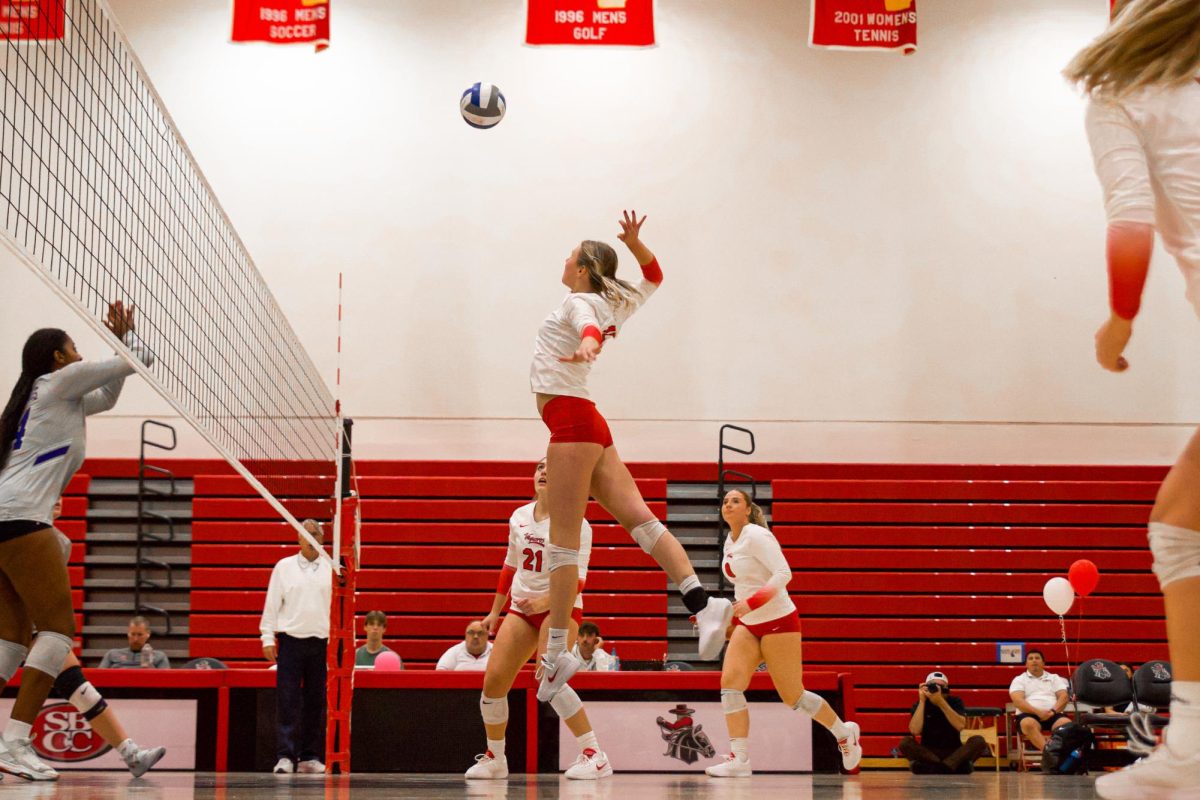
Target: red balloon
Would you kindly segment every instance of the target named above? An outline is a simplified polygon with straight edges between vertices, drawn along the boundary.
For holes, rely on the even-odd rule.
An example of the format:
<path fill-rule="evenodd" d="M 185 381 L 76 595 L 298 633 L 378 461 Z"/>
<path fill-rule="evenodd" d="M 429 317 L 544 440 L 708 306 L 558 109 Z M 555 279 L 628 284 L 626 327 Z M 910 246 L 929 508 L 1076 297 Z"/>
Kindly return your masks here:
<path fill-rule="evenodd" d="M 1079 596 L 1089 596 L 1097 586 L 1099 579 L 1099 570 L 1091 560 L 1081 559 L 1073 563 L 1069 569 L 1068 578 L 1071 585 Z"/>

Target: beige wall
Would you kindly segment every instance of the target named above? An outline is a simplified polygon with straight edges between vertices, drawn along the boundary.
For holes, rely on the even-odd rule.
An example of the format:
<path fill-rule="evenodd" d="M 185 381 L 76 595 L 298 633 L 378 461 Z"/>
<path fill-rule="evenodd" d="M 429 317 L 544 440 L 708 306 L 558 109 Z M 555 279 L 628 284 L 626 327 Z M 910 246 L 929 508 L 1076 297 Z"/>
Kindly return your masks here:
<path fill-rule="evenodd" d="M 774 460 L 1167 461 L 1188 433 L 1200 395 L 1200 337 L 1175 269 L 1158 254 L 1125 376 L 1106 375 L 1092 361 L 1090 336 L 1106 312 L 1102 210 L 1082 130 L 1082 106 L 1057 71 L 1105 22 L 1104 0 L 921 0 L 921 50 L 914 56 L 820 52 L 806 48 L 808 5 L 802 0 L 659 0 L 657 49 L 535 49 L 522 46 L 521 0 L 337 0 L 329 52 L 229 45 L 227 0 L 110 0 L 137 52 L 275 294 L 330 383 L 334 366 L 336 274 L 346 272 L 344 407 L 360 419 L 359 450 L 370 457 L 524 457 L 545 444 L 528 392 L 527 369 L 533 331 L 564 292 L 557 283 L 562 260 L 581 237 L 615 239 L 617 211 L 627 203 L 651 215 L 643 234 L 667 271 L 663 289 L 607 351 L 594 371 L 594 392 L 628 458 L 711 458 L 720 421 L 752 420 Z M 51 323 L 81 330 L 68 311 L 5 253 L 0 258 L 6 297 L 0 325 L 0 387 L 12 385 L 20 341 L 32 327 Z M 93 422 L 92 455 L 130 455 L 136 421 L 165 407 L 133 381 L 116 415 Z M 509 100 L 509 117 L 493 131 L 473 131 L 459 120 L 455 103 L 461 90 L 480 78 L 499 84 Z"/>

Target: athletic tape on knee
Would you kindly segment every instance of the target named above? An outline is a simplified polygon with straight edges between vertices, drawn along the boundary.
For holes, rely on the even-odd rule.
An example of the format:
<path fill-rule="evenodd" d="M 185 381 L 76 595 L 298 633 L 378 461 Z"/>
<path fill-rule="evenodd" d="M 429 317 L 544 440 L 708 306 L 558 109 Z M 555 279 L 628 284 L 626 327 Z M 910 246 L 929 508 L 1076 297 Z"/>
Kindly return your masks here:
<path fill-rule="evenodd" d="M 792 706 L 793 710 L 799 711 L 811 717 L 815 717 L 821 710 L 825 701 L 818 695 L 809 691 L 805 691 L 796 703 Z"/>
<path fill-rule="evenodd" d="M 1160 587 L 1165 587 L 1171 583 L 1187 578 L 1200 577 L 1200 532 L 1151 521 L 1149 525 L 1149 542 L 1153 557 L 1153 570 L 1160 582 Z"/>
<path fill-rule="evenodd" d="M 564 686 L 554 697 L 550 702 L 550 705 L 562 720 L 567 720 L 574 716 L 582 709 L 583 705 L 581 700 L 576 692 L 569 686 Z"/>
<path fill-rule="evenodd" d="M 86 678 L 81 668 L 76 665 L 63 670 L 55 680 L 54 689 L 57 694 L 68 701 L 90 721 L 101 714 L 107 707 L 106 701 Z"/>
<path fill-rule="evenodd" d="M 6 682 L 10 680 L 25 659 L 28 653 L 28 648 L 15 642 L 0 640 L 0 681 Z"/>
<path fill-rule="evenodd" d="M 42 631 L 37 633 L 32 647 L 25 660 L 26 668 L 37 670 L 53 677 L 57 677 L 62 672 L 64 663 L 74 645 L 73 640 L 65 635 L 53 632 Z"/>
<path fill-rule="evenodd" d="M 720 693 L 723 713 L 727 715 L 739 712 L 747 709 L 747 702 L 743 691 L 734 689 L 722 689 Z"/>
<path fill-rule="evenodd" d="M 547 556 L 547 571 L 552 572 L 564 566 L 573 566 L 578 567 L 579 554 L 577 550 L 551 544 L 546 548 Z"/>
<path fill-rule="evenodd" d="M 509 709 L 507 696 L 499 698 L 490 698 L 481 693 L 480 704 L 481 713 L 484 723 L 490 725 L 496 725 L 506 723 L 509 717 Z"/>
<path fill-rule="evenodd" d="M 650 554 L 659 540 L 667 531 L 666 525 L 656 519 L 652 519 L 637 526 L 630 532 L 632 537 L 645 553 Z"/>

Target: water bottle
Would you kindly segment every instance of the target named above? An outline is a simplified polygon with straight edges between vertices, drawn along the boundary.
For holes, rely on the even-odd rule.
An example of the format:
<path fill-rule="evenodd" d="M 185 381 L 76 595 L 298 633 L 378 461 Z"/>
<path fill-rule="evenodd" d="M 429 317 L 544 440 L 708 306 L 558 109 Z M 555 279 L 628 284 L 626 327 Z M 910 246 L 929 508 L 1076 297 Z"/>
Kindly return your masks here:
<path fill-rule="evenodd" d="M 140 668 L 152 668 L 154 663 L 154 652 L 152 647 L 147 642 L 140 651 Z"/>
<path fill-rule="evenodd" d="M 612 671 L 620 671 L 620 660 L 615 645 L 612 649 L 611 656 L 613 660 L 612 665 Z"/>

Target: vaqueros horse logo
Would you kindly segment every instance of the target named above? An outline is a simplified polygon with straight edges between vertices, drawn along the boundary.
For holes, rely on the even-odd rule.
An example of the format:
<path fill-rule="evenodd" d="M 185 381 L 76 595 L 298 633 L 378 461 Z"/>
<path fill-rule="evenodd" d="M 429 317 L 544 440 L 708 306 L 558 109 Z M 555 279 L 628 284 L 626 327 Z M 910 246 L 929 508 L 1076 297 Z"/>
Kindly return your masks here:
<path fill-rule="evenodd" d="M 660 716 L 657 720 L 663 740 L 668 743 L 668 750 L 663 754 L 689 765 L 694 764 L 700 757 L 713 758 L 717 752 L 700 725 L 696 724 L 691 716 L 696 711 L 683 704 L 679 704 L 668 712 L 676 717 L 672 722 Z"/>
<path fill-rule="evenodd" d="M 1096 680 L 1105 681 L 1112 679 L 1112 674 L 1104 664 L 1099 662 L 1094 662 L 1090 665 L 1093 673 L 1093 676 Z"/>
<path fill-rule="evenodd" d="M 1171 673 L 1162 662 L 1152 664 L 1151 673 L 1154 680 L 1161 682 L 1170 682 L 1172 679 Z"/>
<path fill-rule="evenodd" d="M 68 703 L 59 703 L 47 706 L 37 715 L 32 727 L 32 740 L 35 751 L 44 759 L 59 762 L 75 762 L 88 761 L 99 757 L 108 752 L 111 748 L 88 724 L 82 713 Z"/>

